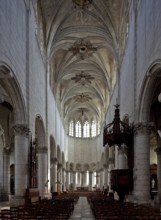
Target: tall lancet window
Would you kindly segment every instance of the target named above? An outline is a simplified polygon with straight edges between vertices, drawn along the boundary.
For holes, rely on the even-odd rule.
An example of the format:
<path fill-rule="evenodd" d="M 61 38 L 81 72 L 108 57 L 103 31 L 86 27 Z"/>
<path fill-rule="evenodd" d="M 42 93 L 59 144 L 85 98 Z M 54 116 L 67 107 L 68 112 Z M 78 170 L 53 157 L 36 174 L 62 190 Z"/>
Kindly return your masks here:
<path fill-rule="evenodd" d="M 93 119 L 91 126 L 91 136 L 94 137 L 97 135 L 96 130 L 96 123 Z"/>
<path fill-rule="evenodd" d="M 81 123 L 80 121 L 77 121 L 75 128 L 75 136 L 78 137 L 82 137 L 81 130 L 82 132 L 82 128 Z"/>
<path fill-rule="evenodd" d="M 73 119 L 71 122 L 70 120 L 69 129 L 69 136 L 74 136 L 74 124 Z"/>
<path fill-rule="evenodd" d="M 83 137 L 85 138 L 90 137 L 90 126 L 88 121 L 85 121 L 83 125 Z"/>

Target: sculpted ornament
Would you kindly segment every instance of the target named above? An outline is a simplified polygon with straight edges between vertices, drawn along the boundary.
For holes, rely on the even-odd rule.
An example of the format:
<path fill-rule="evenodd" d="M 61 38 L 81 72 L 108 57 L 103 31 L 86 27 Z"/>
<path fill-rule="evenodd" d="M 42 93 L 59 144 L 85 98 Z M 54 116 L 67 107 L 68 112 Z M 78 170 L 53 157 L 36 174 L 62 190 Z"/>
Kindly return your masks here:
<path fill-rule="evenodd" d="M 29 129 L 27 125 L 19 124 L 17 124 L 13 126 L 13 130 L 15 135 L 18 135 L 28 137 L 29 135 Z"/>
<path fill-rule="evenodd" d="M 144 122 L 140 122 L 134 125 L 134 134 L 143 133 L 145 134 L 150 132 L 152 127 L 150 124 L 151 123 Z"/>

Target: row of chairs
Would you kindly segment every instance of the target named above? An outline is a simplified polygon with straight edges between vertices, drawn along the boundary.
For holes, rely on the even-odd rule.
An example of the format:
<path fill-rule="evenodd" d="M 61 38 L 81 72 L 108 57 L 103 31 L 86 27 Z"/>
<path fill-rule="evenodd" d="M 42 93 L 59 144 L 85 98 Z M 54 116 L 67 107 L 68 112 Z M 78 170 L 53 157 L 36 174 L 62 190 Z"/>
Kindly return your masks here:
<path fill-rule="evenodd" d="M 159 209 L 156 209 L 150 206 L 136 204 L 129 202 L 120 203 L 119 201 L 115 200 L 110 197 L 101 195 L 99 196 L 90 195 L 87 197 L 94 215 L 97 220 L 161 220 L 161 214 Z"/>
<path fill-rule="evenodd" d="M 77 201 L 79 197 L 75 194 L 67 194 L 65 195 L 59 195 L 54 197 L 56 198 L 48 199 L 44 199 L 39 201 L 35 203 L 22 205 L 17 207 L 10 207 L 10 209 L 2 209 L 0 213 L 0 219 L 5 220 L 55 220 L 68 220 L 74 208 L 74 205 Z"/>

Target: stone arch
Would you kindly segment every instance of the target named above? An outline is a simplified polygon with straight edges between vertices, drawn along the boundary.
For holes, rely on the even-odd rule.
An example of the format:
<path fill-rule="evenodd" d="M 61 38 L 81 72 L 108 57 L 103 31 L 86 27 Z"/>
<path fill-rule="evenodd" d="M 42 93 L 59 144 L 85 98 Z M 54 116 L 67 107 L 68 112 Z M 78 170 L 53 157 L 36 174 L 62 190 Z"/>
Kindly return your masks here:
<path fill-rule="evenodd" d="M 79 163 L 77 163 L 76 166 L 76 171 L 81 172 L 82 168 L 81 164 Z"/>
<path fill-rule="evenodd" d="M 96 171 L 100 171 L 100 170 L 102 167 L 102 162 L 100 161 L 96 163 Z"/>
<path fill-rule="evenodd" d="M 1 169 L 0 173 L 5 173 L 7 172 L 3 170 L 9 167 L 4 168 L 4 160 L 5 162 L 4 153 L 9 156 L 9 160 L 8 167 L 12 164 L 17 176 L 17 159 L 15 162 L 15 155 L 18 156 L 15 152 L 15 146 L 18 146 L 15 143 L 15 135 L 16 131 L 21 130 L 25 131 L 28 136 L 28 126 L 27 107 L 25 103 L 25 97 L 22 91 L 18 80 L 16 76 L 16 71 L 11 68 L 6 62 L 0 61 L 0 104 L 1 102 L 0 109 L 0 125 L 2 125 L 1 134 L 2 141 L 0 144 L 0 153 L 1 159 L 0 166 L 3 171 Z M 10 175 L 6 178 L 5 176 L 1 176 L 0 187 L 4 194 L 4 200 L 8 200 L 8 196 L 11 192 L 11 194 L 19 193 L 18 190 L 23 188 L 17 188 L 18 177 L 15 182 L 15 175 L 11 175 L 14 173 L 10 173 Z M 27 151 L 25 151 L 28 147 L 26 142 L 23 147 L 24 147 L 24 164 L 27 160 Z M 24 182 L 22 184 L 25 188 L 26 180 L 26 174 L 25 172 L 22 174 Z M 23 164 L 21 167 L 27 166 Z M 13 182 L 13 187 L 11 186 Z M 3 133 L 2 131 L 3 128 Z"/>
<path fill-rule="evenodd" d="M 37 146 L 44 147 L 46 142 L 45 141 L 45 131 L 43 121 L 41 117 L 42 116 L 37 115 L 35 121 L 35 138 L 37 139 L 37 143 L 39 145 Z"/>
<path fill-rule="evenodd" d="M 84 171 L 89 171 L 90 169 L 90 165 L 87 163 L 85 163 L 83 167 L 84 167 Z"/>
<path fill-rule="evenodd" d="M 56 145 L 54 137 L 51 135 L 50 136 L 50 168 L 52 168 L 56 159 Z"/>
<path fill-rule="evenodd" d="M 52 159 L 56 158 L 56 143 L 54 138 L 51 134 L 50 136 L 50 158 L 54 158 Z"/>
<path fill-rule="evenodd" d="M 156 81 L 158 76 L 160 76 L 161 72 L 161 60 L 155 60 L 148 69 L 144 80 L 142 85 L 142 89 L 140 93 L 138 105 L 138 112 L 137 116 L 136 121 L 141 122 L 149 122 L 150 111 L 150 107 L 152 99 L 153 93 L 155 86 Z"/>
<path fill-rule="evenodd" d="M 96 171 L 96 163 L 91 163 L 90 166 L 90 171 L 96 172 L 94 171 Z"/>
<path fill-rule="evenodd" d="M 69 162 L 66 162 L 66 170 L 69 171 L 70 170 L 70 166 Z"/>
<path fill-rule="evenodd" d="M 65 168 L 65 163 L 66 165 L 65 160 L 65 156 L 63 151 L 62 153 L 62 168 Z"/>
<path fill-rule="evenodd" d="M 69 165 L 69 171 L 72 171 L 70 172 L 74 171 L 74 163 L 71 162 Z"/>
<path fill-rule="evenodd" d="M 6 63 L 2 62 L 0 62 L 0 74 L 1 78 L 0 83 L 0 92 L 2 87 L 3 90 L 1 95 L 3 95 L 4 102 L 6 102 L 8 103 L 13 107 L 14 111 L 14 124 L 23 124 L 27 125 L 28 124 L 27 115 L 27 109 L 26 107 L 24 98 L 18 81 L 13 71 Z M 2 93 L 5 91 L 5 94 Z"/>
<path fill-rule="evenodd" d="M 57 147 L 57 157 L 58 163 L 60 163 L 61 165 L 62 161 L 62 155 L 61 150 L 59 144 Z"/>
<path fill-rule="evenodd" d="M 134 193 L 136 197 L 136 199 L 140 201 L 140 203 L 145 203 L 149 199 L 150 185 L 150 159 L 152 150 L 151 149 L 152 147 L 150 141 L 151 143 L 151 135 L 149 131 L 152 130 L 150 124 L 151 120 L 153 121 L 151 115 L 152 117 L 152 105 L 154 108 L 154 104 L 157 104 L 157 97 L 159 90 L 161 93 L 161 78 L 160 80 L 161 72 L 161 60 L 155 60 L 149 67 L 147 70 L 142 84 L 138 101 L 136 119 L 135 117 L 134 138 L 134 145 L 135 143 L 134 150 L 134 164 L 135 166 L 134 175 L 138 178 L 134 178 L 135 183 L 134 184 Z M 142 149 L 142 152 L 139 156 L 140 148 L 140 144 Z M 144 194 L 145 195 L 141 196 L 141 191 L 144 190 Z M 143 181 L 139 181 L 141 178 Z M 155 117 L 156 119 L 156 114 Z"/>

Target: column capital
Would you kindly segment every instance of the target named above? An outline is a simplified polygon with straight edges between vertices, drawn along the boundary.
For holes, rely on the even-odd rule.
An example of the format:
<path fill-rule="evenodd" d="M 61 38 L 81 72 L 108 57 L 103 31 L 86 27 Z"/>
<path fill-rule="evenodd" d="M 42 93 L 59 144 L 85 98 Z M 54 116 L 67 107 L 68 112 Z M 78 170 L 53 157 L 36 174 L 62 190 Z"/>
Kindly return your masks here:
<path fill-rule="evenodd" d="M 37 151 L 37 153 L 41 154 L 39 153 L 43 154 L 47 153 L 48 149 L 46 146 L 38 146 Z"/>
<path fill-rule="evenodd" d="M 152 125 L 150 123 L 144 122 L 140 122 L 134 125 L 134 134 L 143 133 L 141 134 L 146 134 L 150 132 L 152 128 Z"/>
<path fill-rule="evenodd" d="M 14 126 L 13 124 L 13 128 L 12 126 L 14 134 L 17 135 L 28 137 L 29 135 L 29 129 L 27 125 L 25 124 L 15 124 Z"/>
<path fill-rule="evenodd" d="M 50 163 L 52 164 L 56 164 L 57 162 L 57 158 L 51 158 Z"/>
<path fill-rule="evenodd" d="M 58 169 L 61 169 L 62 168 L 62 164 L 60 163 L 58 163 Z"/>
<path fill-rule="evenodd" d="M 157 147 L 155 150 L 155 151 L 157 155 L 161 155 L 161 147 Z"/>

